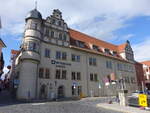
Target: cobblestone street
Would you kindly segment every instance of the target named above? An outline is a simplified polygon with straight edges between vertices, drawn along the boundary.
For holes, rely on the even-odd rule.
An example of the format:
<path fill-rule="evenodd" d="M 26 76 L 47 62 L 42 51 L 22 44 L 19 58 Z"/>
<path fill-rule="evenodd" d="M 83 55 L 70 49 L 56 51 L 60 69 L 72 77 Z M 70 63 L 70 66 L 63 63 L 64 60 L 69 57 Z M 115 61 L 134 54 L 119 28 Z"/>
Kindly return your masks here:
<path fill-rule="evenodd" d="M 98 108 L 95 107 L 90 104 L 89 105 L 82 103 L 84 102 L 76 101 L 70 101 L 66 102 L 56 102 L 40 103 L 31 103 L 11 105 L 5 106 L 1 106 L 0 109 L 0 113 L 119 113 L 119 112 L 107 110 L 106 109 Z"/>
<path fill-rule="evenodd" d="M 95 99 L 90 98 L 88 99 L 84 99 L 77 101 L 69 101 L 53 102 L 35 103 L 21 103 L 11 100 L 10 97 L 5 97 L 10 95 L 3 95 L 3 99 L 1 94 L 0 107 L 0 113 L 119 113 L 121 112 L 112 111 L 101 108 L 97 108 L 96 105 L 99 103 L 101 103 L 107 100 L 103 98 Z M 3 94 L 5 94 L 4 92 Z"/>

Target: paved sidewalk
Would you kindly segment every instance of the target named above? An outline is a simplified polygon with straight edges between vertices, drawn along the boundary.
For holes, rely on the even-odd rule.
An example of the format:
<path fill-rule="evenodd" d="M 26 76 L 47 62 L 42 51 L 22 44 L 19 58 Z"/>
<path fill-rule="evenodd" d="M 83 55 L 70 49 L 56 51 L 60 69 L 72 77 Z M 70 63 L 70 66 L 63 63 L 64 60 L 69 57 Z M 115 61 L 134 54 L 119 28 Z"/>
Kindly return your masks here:
<path fill-rule="evenodd" d="M 101 103 L 96 105 L 98 106 L 96 107 L 99 107 L 112 110 L 117 111 L 119 111 L 125 113 L 150 113 L 150 111 L 142 110 L 139 108 L 127 106 L 121 106 L 117 103 L 110 104 L 106 103 Z"/>

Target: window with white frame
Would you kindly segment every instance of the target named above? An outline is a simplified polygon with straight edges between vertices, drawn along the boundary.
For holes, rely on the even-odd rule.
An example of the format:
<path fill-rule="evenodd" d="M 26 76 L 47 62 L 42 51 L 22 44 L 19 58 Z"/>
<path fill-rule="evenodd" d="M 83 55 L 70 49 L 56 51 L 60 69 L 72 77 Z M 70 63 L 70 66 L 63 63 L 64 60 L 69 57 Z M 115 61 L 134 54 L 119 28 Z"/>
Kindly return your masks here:
<path fill-rule="evenodd" d="M 50 58 L 50 50 L 46 48 L 45 51 L 45 57 Z"/>
<path fill-rule="evenodd" d="M 80 62 L 80 55 L 78 55 L 72 54 L 71 57 L 72 57 L 72 61 L 76 62 Z"/>
<path fill-rule="evenodd" d="M 96 58 L 94 58 L 90 57 L 89 60 L 89 65 L 92 66 L 96 66 L 97 65 Z"/>
<path fill-rule="evenodd" d="M 110 61 L 106 61 L 106 66 L 108 69 L 112 69 L 112 62 Z"/>

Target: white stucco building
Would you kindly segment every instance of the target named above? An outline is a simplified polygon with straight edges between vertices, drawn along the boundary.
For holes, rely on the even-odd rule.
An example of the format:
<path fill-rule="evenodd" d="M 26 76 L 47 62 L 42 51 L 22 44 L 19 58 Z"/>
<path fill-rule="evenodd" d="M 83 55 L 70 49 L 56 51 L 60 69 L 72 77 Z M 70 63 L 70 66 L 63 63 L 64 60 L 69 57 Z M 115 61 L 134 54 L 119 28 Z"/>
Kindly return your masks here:
<path fill-rule="evenodd" d="M 78 31 L 72 29 L 68 27 L 66 22 L 62 19 L 62 13 L 57 9 L 52 12 L 54 13 L 43 20 L 41 13 L 35 9 L 28 13 L 26 18 L 26 22 L 23 39 L 20 52 L 17 57 L 15 63 L 15 73 L 16 73 L 14 78 L 20 80 L 17 89 L 17 99 L 47 99 L 68 97 L 75 97 L 80 95 L 85 96 L 97 96 L 116 95 L 117 92 L 120 86 L 119 80 L 122 79 L 124 80 L 123 86 L 130 91 L 137 89 L 136 80 L 136 76 L 134 64 L 134 58 L 132 49 L 128 40 L 125 44 L 118 45 L 114 45 L 92 37 Z"/>

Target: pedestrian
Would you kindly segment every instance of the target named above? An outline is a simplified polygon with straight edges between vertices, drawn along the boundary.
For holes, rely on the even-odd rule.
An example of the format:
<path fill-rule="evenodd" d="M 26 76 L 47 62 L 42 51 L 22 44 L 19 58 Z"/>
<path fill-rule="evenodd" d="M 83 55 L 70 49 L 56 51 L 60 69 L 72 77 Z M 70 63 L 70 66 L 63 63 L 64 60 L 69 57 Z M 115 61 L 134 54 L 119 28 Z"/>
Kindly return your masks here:
<path fill-rule="evenodd" d="M 116 95 L 116 99 L 115 99 L 118 104 L 120 102 L 118 94 Z"/>

